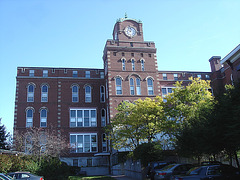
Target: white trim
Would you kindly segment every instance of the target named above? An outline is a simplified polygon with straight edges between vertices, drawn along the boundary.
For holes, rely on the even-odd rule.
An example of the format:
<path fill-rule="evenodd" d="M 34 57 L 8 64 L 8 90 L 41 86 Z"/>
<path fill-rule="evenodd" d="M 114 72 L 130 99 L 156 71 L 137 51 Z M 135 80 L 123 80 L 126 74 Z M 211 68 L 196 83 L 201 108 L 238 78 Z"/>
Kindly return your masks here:
<path fill-rule="evenodd" d="M 236 55 L 237 56 L 233 58 L 233 59 L 231 59 L 232 57 L 234 55 L 237 53 L 238 53 L 238 52 L 240 49 L 240 44 L 235 48 L 227 55 L 219 62 L 222 64 L 224 63 L 231 58 L 230 62 L 232 63 L 236 61 L 240 56 L 240 51 L 239 54 Z"/>

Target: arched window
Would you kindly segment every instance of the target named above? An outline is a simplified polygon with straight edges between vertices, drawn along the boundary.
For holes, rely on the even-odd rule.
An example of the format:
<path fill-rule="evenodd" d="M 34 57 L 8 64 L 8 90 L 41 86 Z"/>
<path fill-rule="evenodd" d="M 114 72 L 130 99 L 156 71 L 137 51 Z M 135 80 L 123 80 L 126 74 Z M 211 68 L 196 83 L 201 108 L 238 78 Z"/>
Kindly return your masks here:
<path fill-rule="evenodd" d="M 100 102 L 105 102 L 105 90 L 104 86 L 100 86 Z"/>
<path fill-rule="evenodd" d="M 135 71 L 135 62 L 133 58 L 132 61 L 132 70 Z"/>
<path fill-rule="evenodd" d="M 137 95 L 141 95 L 141 85 L 140 78 L 136 78 L 136 93 Z"/>
<path fill-rule="evenodd" d="M 130 78 L 130 95 L 135 95 L 135 90 L 134 83 L 134 79 L 132 78 Z"/>
<path fill-rule="evenodd" d="M 122 59 L 122 70 L 125 71 L 126 69 L 126 63 L 125 65 L 126 61 L 125 59 Z"/>
<path fill-rule="evenodd" d="M 75 86 L 72 86 L 72 102 L 78 102 L 79 100 L 79 92 L 78 94 L 79 87 L 77 85 L 73 85 Z"/>
<path fill-rule="evenodd" d="M 153 86 L 153 80 L 150 78 L 148 78 L 147 81 L 148 91 L 148 95 L 154 95 Z"/>
<path fill-rule="evenodd" d="M 41 109 L 40 112 L 40 127 L 47 127 L 47 110 L 45 109 Z"/>
<path fill-rule="evenodd" d="M 27 88 L 27 102 L 34 102 L 34 92 L 35 86 L 33 84 L 29 84 Z"/>
<path fill-rule="evenodd" d="M 141 63 L 141 70 L 144 71 L 145 69 L 144 64 L 144 60 L 142 58 Z"/>
<path fill-rule="evenodd" d="M 92 102 L 91 91 L 91 86 L 87 85 L 86 87 L 85 85 L 85 102 L 89 102 L 87 103 Z"/>
<path fill-rule="evenodd" d="M 101 125 L 102 127 L 106 126 L 106 111 L 107 110 L 103 109 L 101 111 Z"/>
<path fill-rule="evenodd" d="M 32 127 L 33 125 L 33 116 L 34 110 L 32 108 L 28 108 L 26 111 L 26 127 Z"/>
<path fill-rule="evenodd" d="M 43 85 L 41 88 L 41 102 L 48 102 L 48 86 L 47 85 Z"/>
<path fill-rule="evenodd" d="M 115 79 L 116 83 L 116 93 L 117 95 L 121 95 L 122 93 L 122 81 L 120 77 L 118 77 Z"/>

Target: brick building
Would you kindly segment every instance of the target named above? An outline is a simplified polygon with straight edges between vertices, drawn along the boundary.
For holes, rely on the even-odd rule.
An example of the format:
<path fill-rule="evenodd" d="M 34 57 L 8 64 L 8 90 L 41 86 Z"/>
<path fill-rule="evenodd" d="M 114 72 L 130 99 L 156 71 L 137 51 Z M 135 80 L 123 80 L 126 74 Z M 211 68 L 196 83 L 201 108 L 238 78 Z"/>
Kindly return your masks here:
<path fill-rule="evenodd" d="M 215 95 L 221 95 L 221 93 L 223 93 L 225 89 L 224 86 L 227 84 L 233 84 L 234 82 L 238 82 L 239 84 L 240 74 L 240 44 L 236 47 L 228 54 L 227 54 L 222 60 L 220 56 L 214 56 L 209 59 L 210 64 L 211 68 L 212 75 L 211 79 L 212 83 L 213 91 Z"/>
<path fill-rule="evenodd" d="M 103 69 L 64 68 L 32 67 L 17 67 L 15 112 L 14 121 L 14 130 L 24 131 L 30 127 L 55 128 L 59 134 L 66 136 L 69 141 L 71 148 L 68 154 L 61 158 L 70 165 L 87 167 L 92 166 L 103 166 L 108 165 L 109 161 L 110 150 L 108 143 L 105 139 L 104 127 L 109 123 L 116 113 L 115 107 L 124 100 L 133 101 L 140 98 L 153 97 L 161 95 L 164 96 L 172 91 L 173 85 L 176 81 L 182 81 L 186 84 L 190 82 L 188 77 L 199 77 L 203 79 L 210 79 L 210 72 L 168 71 L 159 71 L 157 61 L 155 43 L 151 41 L 144 41 L 141 21 L 125 17 L 117 20 L 113 30 L 113 39 L 107 40 L 104 50 L 103 59 L 104 65 Z"/>

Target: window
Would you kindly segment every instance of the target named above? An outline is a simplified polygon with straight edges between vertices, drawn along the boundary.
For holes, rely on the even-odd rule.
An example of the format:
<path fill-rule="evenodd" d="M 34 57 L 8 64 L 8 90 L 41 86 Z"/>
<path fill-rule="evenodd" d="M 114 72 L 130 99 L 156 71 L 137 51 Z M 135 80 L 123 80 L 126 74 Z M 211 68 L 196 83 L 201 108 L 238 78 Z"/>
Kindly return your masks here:
<path fill-rule="evenodd" d="M 207 79 L 210 79 L 210 76 L 209 75 L 205 75 L 206 80 Z"/>
<path fill-rule="evenodd" d="M 78 167 L 78 159 L 73 159 L 73 165 L 74 167 Z"/>
<path fill-rule="evenodd" d="M 150 57 L 153 55 L 149 54 L 147 55 Z"/>
<path fill-rule="evenodd" d="M 134 53 L 131 53 L 131 56 L 134 57 Z"/>
<path fill-rule="evenodd" d="M 97 125 L 96 113 L 96 109 L 70 109 L 70 127 L 96 127 Z"/>
<path fill-rule="evenodd" d="M 125 54 L 126 53 L 122 52 L 122 56 L 125 56 Z"/>
<path fill-rule="evenodd" d="M 130 95 L 134 95 L 135 93 L 134 87 L 135 89 L 134 84 L 134 79 L 132 78 L 130 78 Z"/>
<path fill-rule="evenodd" d="M 29 84 L 27 88 L 27 102 L 34 102 L 34 92 L 35 86 L 33 84 Z"/>
<path fill-rule="evenodd" d="M 133 47 L 133 43 L 131 42 L 130 41 L 130 46 Z"/>
<path fill-rule="evenodd" d="M 105 102 L 105 90 L 104 86 L 100 86 L 100 102 Z"/>
<path fill-rule="evenodd" d="M 29 75 L 30 77 L 34 77 L 34 70 L 29 70 Z"/>
<path fill-rule="evenodd" d="M 132 58 L 132 70 L 135 71 L 135 62 Z"/>
<path fill-rule="evenodd" d="M 126 69 L 125 62 L 127 61 L 124 59 L 122 59 L 122 70 L 125 71 Z"/>
<path fill-rule="evenodd" d="M 145 69 L 144 64 L 144 60 L 141 60 L 141 70 L 144 71 Z"/>
<path fill-rule="evenodd" d="M 43 70 L 43 77 L 48 77 L 48 70 Z"/>
<path fill-rule="evenodd" d="M 113 52 L 113 55 L 116 56 L 117 52 Z"/>
<path fill-rule="evenodd" d="M 153 80 L 150 78 L 148 78 L 147 81 L 148 91 L 148 95 L 154 95 L 153 86 Z"/>
<path fill-rule="evenodd" d="M 106 111 L 107 110 L 103 109 L 101 111 L 101 126 L 104 127 L 106 126 Z"/>
<path fill-rule="evenodd" d="M 73 77 L 78 77 L 78 72 L 77 71 L 73 71 Z"/>
<path fill-rule="evenodd" d="M 91 94 L 91 86 L 85 86 L 85 102 L 90 103 L 92 101 Z"/>
<path fill-rule="evenodd" d="M 85 71 L 85 76 L 86 78 L 90 78 L 90 71 Z"/>
<path fill-rule="evenodd" d="M 48 86 L 47 85 L 43 85 L 41 88 L 41 102 L 48 102 Z"/>
<path fill-rule="evenodd" d="M 100 72 L 100 78 L 103 79 L 104 79 L 104 72 Z"/>
<path fill-rule="evenodd" d="M 107 152 L 107 145 L 106 134 L 102 134 L 102 152 Z"/>
<path fill-rule="evenodd" d="M 141 81 L 140 83 L 140 78 L 136 78 L 136 93 L 137 95 L 141 95 L 141 83 L 140 85 Z"/>
<path fill-rule="evenodd" d="M 77 85 L 73 85 L 75 86 L 72 86 L 72 102 L 78 102 L 79 100 L 79 95 L 78 90 L 79 92 L 79 87 Z"/>
<path fill-rule="evenodd" d="M 201 74 L 198 74 L 197 77 L 201 79 L 202 75 L 201 77 Z"/>
<path fill-rule="evenodd" d="M 178 74 L 174 74 L 174 80 L 177 81 L 178 79 Z"/>
<path fill-rule="evenodd" d="M 172 87 L 166 87 L 162 88 L 162 96 L 165 103 L 166 101 L 164 98 L 166 95 L 172 93 Z"/>
<path fill-rule="evenodd" d="M 143 53 L 139 54 L 142 56 L 140 57 L 143 57 Z"/>
<path fill-rule="evenodd" d="M 84 134 L 70 134 L 70 141 L 71 149 L 71 153 L 80 153 L 93 152 L 97 152 L 97 134 L 93 134 L 88 133 Z"/>
<path fill-rule="evenodd" d="M 47 127 L 47 110 L 45 109 L 41 109 L 40 114 L 40 127 Z"/>
<path fill-rule="evenodd" d="M 165 73 L 161 74 L 163 75 L 163 80 L 167 80 L 167 74 Z"/>
<path fill-rule="evenodd" d="M 122 93 L 122 82 L 121 78 L 117 77 L 116 80 L 116 93 L 117 95 L 121 95 Z"/>
<path fill-rule="evenodd" d="M 34 110 L 31 108 L 30 108 L 26 110 L 26 127 L 32 127 L 33 125 L 33 114 Z"/>

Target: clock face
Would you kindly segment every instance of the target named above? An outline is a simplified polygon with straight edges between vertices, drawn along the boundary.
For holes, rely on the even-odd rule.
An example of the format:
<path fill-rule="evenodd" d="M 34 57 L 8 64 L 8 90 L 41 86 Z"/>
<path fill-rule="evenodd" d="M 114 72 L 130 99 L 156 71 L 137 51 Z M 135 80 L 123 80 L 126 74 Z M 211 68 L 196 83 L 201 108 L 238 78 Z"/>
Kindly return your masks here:
<path fill-rule="evenodd" d="M 127 26 L 124 30 L 125 34 L 130 37 L 132 38 L 133 37 L 136 35 L 136 29 L 135 28 L 131 26 Z"/>

